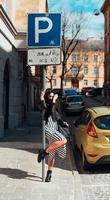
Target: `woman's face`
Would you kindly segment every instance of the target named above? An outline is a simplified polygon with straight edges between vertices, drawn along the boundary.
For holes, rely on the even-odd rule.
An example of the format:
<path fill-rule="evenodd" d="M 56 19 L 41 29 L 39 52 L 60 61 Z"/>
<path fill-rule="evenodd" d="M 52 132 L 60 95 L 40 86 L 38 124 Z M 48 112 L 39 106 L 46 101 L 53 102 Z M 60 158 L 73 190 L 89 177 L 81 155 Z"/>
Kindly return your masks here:
<path fill-rule="evenodd" d="M 53 100 L 54 94 L 52 91 L 48 96 L 49 101 L 51 102 Z"/>

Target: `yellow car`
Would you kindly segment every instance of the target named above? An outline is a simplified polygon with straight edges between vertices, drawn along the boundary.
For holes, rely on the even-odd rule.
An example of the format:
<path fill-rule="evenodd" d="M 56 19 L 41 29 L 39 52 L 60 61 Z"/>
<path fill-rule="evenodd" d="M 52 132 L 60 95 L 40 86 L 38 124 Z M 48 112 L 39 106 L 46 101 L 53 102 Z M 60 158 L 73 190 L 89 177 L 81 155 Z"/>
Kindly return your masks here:
<path fill-rule="evenodd" d="M 81 155 L 82 165 L 84 169 L 87 169 L 90 165 L 91 164 L 101 164 L 110 163 L 110 107 L 105 106 L 101 106 L 99 107 L 94 107 L 86 109 L 82 114 L 82 116 L 80 116 L 80 119 L 75 121 L 74 123 L 75 127 L 75 142 L 76 148 L 77 146 L 81 153 Z"/>

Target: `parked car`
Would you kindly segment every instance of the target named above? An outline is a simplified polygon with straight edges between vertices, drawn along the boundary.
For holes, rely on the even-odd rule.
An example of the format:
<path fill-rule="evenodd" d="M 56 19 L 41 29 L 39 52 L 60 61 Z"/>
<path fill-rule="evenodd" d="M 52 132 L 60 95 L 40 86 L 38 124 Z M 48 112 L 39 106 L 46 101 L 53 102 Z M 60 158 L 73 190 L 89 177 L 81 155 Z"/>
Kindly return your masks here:
<path fill-rule="evenodd" d="M 75 89 L 71 88 L 64 88 L 62 92 L 62 103 L 64 103 L 64 101 L 65 101 L 67 96 L 77 95 L 77 91 Z"/>
<path fill-rule="evenodd" d="M 94 89 L 90 91 L 89 94 L 95 96 L 101 96 L 103 92 L 103 88 L 92 88 Z"/>
<path fill-rule="evenodd" d="M 82 165 L 84 169 L 88 169 L 91 165 L 102 164 L 110 163 L 110 107 L 102 106 L 100 107 L 96 107 L 85 109 L 81 117 L 80 115 L 80 119 L 75 121 L 74 123 L 75 127 L 74 134 L 75 132 L 75 146 L 78 148 L 81 155 Z"/>
<path fill-rule="evenodd" d="M 83 99 L 82 98 L 80 95 L 74 95 L 72 96 L 67 96 L 65 101 L 64 104 L 64 111 L 67 113 L 80 112 L 85 108 Z"/>
<path fill-rule="evenodd" d="M 89 95 L 91 91 L 92 92 L 94 88 L 95 87 L 83 87 L 81 93 L 84 95 Z"/>
<path fill-rule="evenodd" d="M 79 88 L 73 88 L 76 90 L 77 94 L 81 95 L 81 89 Z"/>

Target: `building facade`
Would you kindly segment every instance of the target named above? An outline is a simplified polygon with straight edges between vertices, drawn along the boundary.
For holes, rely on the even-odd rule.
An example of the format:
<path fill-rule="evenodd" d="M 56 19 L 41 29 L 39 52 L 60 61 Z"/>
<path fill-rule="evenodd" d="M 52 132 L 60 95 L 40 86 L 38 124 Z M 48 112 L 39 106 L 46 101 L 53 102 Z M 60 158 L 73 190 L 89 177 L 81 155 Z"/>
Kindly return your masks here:
<path fill-rule="evenodd" d="M 76 87 L 80 89 L 81 89 L 84 87 L 90 86 L 93 87 L 103 87 L 104 77 L 104 50 L 103 41 L 96 41 L 92 40 L 94 41 L 81 41 L 80 44 L 74 51 L 69 58 L 67 64 L 67 69 L 68 73 L 65 73 L 64 86 L 64 88 L 72 87 Z M 56 66 L 49 66 L 47 72 L 47 87 L 51 87 L 50 86 L 58 88 L 60 87 L 62 66 L 60 65 Z M 68 69 L 72 68 L 71 69 L 71 70 Z"/>
<path fill-rule="evenodd" d="M 34 90 L 36 87 L 35 83 L 32 83 L 31 78 L 31 71 L 29 66 L 27 66 L 27 48 L 26 44 L 27 26 L 27 13 L 40 12 L 47 12 L 47 0 L 41 0 L 43 1 L 38 0 L 34 1 L 35 0 L 0 0 L 0 138 L 3 137 L 7 129 L 11 129 L 17 127 L 21 125 L 25 119 L 27 114 L 32 108 L 32 86 Z"/>
<path fill-rule="evenodd" d="M 104 81 L 104 88 L 105 96 L 110 98 L 110 0 L 106 0 L 103 5 L 101 11 L 103 12 L 105 21 L 104 35 L 105 49 L 105 59 L 104 66 L 105 64 L 104 68 L 105 72 Z"/>

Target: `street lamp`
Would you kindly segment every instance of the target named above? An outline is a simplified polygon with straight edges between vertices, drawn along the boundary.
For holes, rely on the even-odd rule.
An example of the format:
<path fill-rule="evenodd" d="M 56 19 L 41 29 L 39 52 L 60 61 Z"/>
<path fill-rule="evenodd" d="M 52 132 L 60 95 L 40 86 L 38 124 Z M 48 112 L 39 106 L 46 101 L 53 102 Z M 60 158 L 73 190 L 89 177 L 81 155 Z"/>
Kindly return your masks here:
<path fill-rule="evenodd" d="M 93 12 L 94 15 L 96 16 L 100 15 L 100 11 L 97 9 L 96 8 Z"/>

